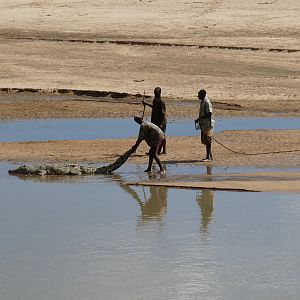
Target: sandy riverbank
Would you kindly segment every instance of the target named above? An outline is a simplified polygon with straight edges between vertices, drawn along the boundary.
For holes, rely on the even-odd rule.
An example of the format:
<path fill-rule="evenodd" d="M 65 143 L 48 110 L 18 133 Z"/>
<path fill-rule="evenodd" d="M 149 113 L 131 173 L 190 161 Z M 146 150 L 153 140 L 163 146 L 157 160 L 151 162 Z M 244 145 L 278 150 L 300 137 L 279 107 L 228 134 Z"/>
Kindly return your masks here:
<path fill-rule="evenodd" d="M 254 2 L 250 0 L 241 1 L 223 0 L 208 1 L 162 0 L 154 1 L 126 0 L 46 1 L 15 0 L 10 2 L 0 1 L 0 87 L 84 89 L 121 92 L 127 92 L 132 94 L 145 92 L 151 95 L 155 86 L 161 86 L 164 97 L 171 98 L 194 99 L 199 88 L 206 88 L 212 100 L 227 102 L 243 101 L 247 103 L 256 102 L 253 107 L 266 107 L 269 100 L 281 102 L 281 112 L 300 101 L 299 62 L 300 56 L 299 39 L 300 25 L 298 12 L 300 8 L 298 0 Z"/>
<path fill-rule="evenodd" d="M 240 155 L 229 152 L 216 143 L 212 144 L 215 157 L 214 162 L 204 163 L 200 161 L 204 156 L 204 147 L 200 144 L 199 137 L 168 137 L 168 154 L 160 157 L 166 169 L 166 175 L 153 178 L 145 182 L 134 182 L 128 183 L 136 185 L 159 185 L 169 187 L 201 189 L 205 188 L 221 190 L 254 191 L 300 192 L 299 172 L 292 171 L 300 168 L 300 152 L 257 155 Z M 90 163 L 107 164 L 113 161 L 134 143 L 136 139 L 124 139 L 120 140 L 70 141 L 28 142 L 0 143 L 0 160 L 19 163 L 24 162 L 31 164 L 47 163 L 80 163 L 86 166 Z M 264 152 L 296 149 L 300 150 L 300 131 L 228 131 L 217 134 L 216 138 L 235 150 L 249 153 Z M 168 168 L 172 165 L 188 165 L 199 168 L 199 173 L 203 173 L 203 167 L 208 170 L 217 166 L 256 168 L 252 173 L 219 174 L 214 172 L 199 176 L 184 175 L 168 176 Z M 142 164 L 146 166 L 149 157 L 145 153 L 148 147 L 143 143 L 136 153 L 131 157 L 127 163 Z M 259 172 L 260 168 L 282 169 L 282 172 Z"/>
<path fill-rule="evenodd" d="M 143 109 L 141 96 L 117 94 L 114 98 L 110 95 L 106 96 L 94 96 L 76 95 L 71 91 L 66 90 L 64 93 L 46 90 L 42 90 L 38 92 L 19 92 L 23 89 L 15 89 L 14 91 L 0 92 L 0 120 L 32 119 L 65 118 L 114 118 L 131 117 L 142 114 Z M 241 117 L 300 117 L 300 101 L 296 100 L 285 100 L 285 110 L 282 109 L 282 103 L 275 99 L 261 100 L 258 109 L 258 105 L 257 101 L 243 100 L 219 101 L 212 98 L 214 113 L 214 117 L 224 117 L 228 118 Z M 167 117 L 170 119 L 187 118 L 192 120 L 196 119 L 199 109 L 199 100 L 195 97 L 191 99 L 184 99 L 163 97 L 167 107 Z M 152 100 L 152 94 L 149 93 L 146 99 L 150 104 Z M 151 111 L 148 107 L 145 112 L 146 117 L 150 117 Z M 98 91 L 88 91 L 91 93 L 100 94 Z"/>
<path fill-rule="evenodd" d="M 80 162 L 107 163 L 112 162 L 120 155 L 131 147 L 134 143 L 136 139 L 130 138 L 131 139 L 111 140 L 81 141 L 59 141 L 37 142 L 22 142 L 0 143 L 0 161 L 23 162 L 67 162 L 71 163 Z M 280 131 L 270 130 L 264 130 L 262 131 L 226 131 L 215 135 L 216 138 L 227 146 L 237 151 L 251 153 L 287 150 L 300 149 L 300 130 L 284 130 Z M 214 142 L 213 147 L 213 151 L 215 158 L 211 165 L 218 166 L 241 166 L 275 168 L 300 168 L 300 152 L 263 155 L 254 155 L 248 156 L 235 154 L 230 152 Z M 162 162 L 166 164 L 201 164 L 200 160 L 204 158 L 205 152 L 204 146 L 200 142 L 199 137 L 168 137 L 168 154 L 161 157 Z M 145 153 L 148 149 L 147 145 L 143 143 L 135 155 L 130 158 L 128 162 L 146 164 L 148 159 Z"/>
<path fill-rule="evenodd" d="M 161 86 L 164 99 L 167 105 L 168 118 L 173 119 L 183 118 L 196 119 L 198 111 L 197 91 L 204 87 L 214 104 L 214 117 L 240 117 L 263 116 L 300 117 L 300 95 L 299 0 L 254 2 L 250 0 L 240 1 L 203 1 L 167 0 L 149 1 L 131 0 L 45 1 L 13 0 L 0 2 L 0 88 L 39 88 L 39 92 L 32 93 L 15 91 L 0 92 L 0 120 L 56 118 L 76 118 L 129 117 L 142 114 L 141 98 L 131 96 L 143 92 L 152 97 L 154 86 Z M 107 163 L 112 161 L 133 143 L 134 139 L 101 141 L 62 141 L 15 143 L 0 143 L 0 160 L 18 162 L 92 162 Z M 299 149 L 299 131 L 237 131 L 220 133 L 215 137 L 231 148 L 243 152 L 263 152 L 273 150 Z M 243 156 L 230 153 L 214 142 L 213 148 L 215 159 L 212 165 L 278 168 L 299 168 L 299 152 L 281 154 Z M 199 164 L 205 152 L 197 137 L 168 137 L 168 155 L 161 159 L 166 164 Z M 124 98 L 78 96 L 71 92 L 72 89 L 124 93 L 130 94 Z M 129 162 L 140 164 L 147 162 L 144 145 Z M 58 89 L 64 89 L 66 93 L 52 93 Z"/>

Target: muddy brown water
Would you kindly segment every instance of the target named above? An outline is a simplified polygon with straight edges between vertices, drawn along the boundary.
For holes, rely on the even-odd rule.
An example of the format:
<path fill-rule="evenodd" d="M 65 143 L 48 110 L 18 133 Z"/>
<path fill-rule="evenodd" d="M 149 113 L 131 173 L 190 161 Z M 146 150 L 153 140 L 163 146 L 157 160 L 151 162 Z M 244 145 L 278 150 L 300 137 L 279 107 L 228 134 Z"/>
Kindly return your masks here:
<path fill-rule="evenodd" d="M 183 190 L 160 187 L 130 187 L 122 184 L 128 180 L 146 179 L 146 175 L 142 171 L 144 166 L 129 165 L 121 169 L 116 175 L 106 176 L 54 178 L 50 180 L 30 177 L 19 178 L 7 175 L 7 171 L 12 165 L 0 164 L 0 241 L 0 298 L 8 300 L 17 299 L 33 300 L 50 299 L 226 299 L 299 299 L 300 249 L 300 194 L 226 192 L 206 190 Z M 179 170 L 169 170 L 171 174 Z"/>

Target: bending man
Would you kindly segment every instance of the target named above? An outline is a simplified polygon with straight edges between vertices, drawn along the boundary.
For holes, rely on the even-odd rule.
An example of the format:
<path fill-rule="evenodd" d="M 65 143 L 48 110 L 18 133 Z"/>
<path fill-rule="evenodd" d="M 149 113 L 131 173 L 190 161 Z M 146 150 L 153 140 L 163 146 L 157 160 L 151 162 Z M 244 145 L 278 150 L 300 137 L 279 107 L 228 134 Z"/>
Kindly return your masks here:
<path fill-rule="evenodd" d="M 134 117 L 135 122 L 137 122 L 140 126 L 139 135 L 135 145 L 136 149 L 144 139 L 150 148 L 149 153 L 149 159 L 148 168 L 144 171 L 146 172 L 150 172 L 152 167 L 153 159 L 156 161 L 160 169 L 160 173 L 164 173 L 164 170 L 158 156 L 158 151 L 161 145 L 164 141 L 165 137 L 163 132 L 159 127 L 152 123 L 144 121 L 139 117 Z"/>

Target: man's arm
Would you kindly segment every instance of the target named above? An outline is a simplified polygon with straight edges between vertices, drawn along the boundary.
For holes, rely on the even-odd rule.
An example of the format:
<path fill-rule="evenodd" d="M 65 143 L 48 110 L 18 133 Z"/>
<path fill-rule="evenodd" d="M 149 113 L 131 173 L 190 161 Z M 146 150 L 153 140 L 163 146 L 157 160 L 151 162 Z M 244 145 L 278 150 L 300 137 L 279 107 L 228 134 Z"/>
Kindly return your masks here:
<path fill-rule="evenodd" d="M 209 119 L 210 121 L 210 127 L 212 127 L 212 121 L 211 123 L 212 117 L 212 106 L 209 100 L 207 101 L 206 102 L 206 110 L 205 117 Z"/>
<path fill-rule="evenodd" d="M 166 114 L 166 106 L 164 101 L 163 100 L 161 104 L 162 106 L 162 113 L 164 117 Z"/>
<path fill-rule="evenodd" d="M 144 139 L 144 128 L 142 124 L 140 127 L 140 128 L 137 140 L 134 146 L 135 148 L 136 150 L 140 144 Z"/>
<path fill-rule="evenodd" d="M 148 103 L 143 100 L 142 99 L 142 103 L 144 106 L 148 106 L 152 108 L 153 108 L 153 105 L 152 105 Z"/>
<path fill-rule="evenodd" d="M 134 146 L 133 147 L 135 152 L 136 150 L 139 146 L 142 141 L 143 140 L 138 138 Z"/>

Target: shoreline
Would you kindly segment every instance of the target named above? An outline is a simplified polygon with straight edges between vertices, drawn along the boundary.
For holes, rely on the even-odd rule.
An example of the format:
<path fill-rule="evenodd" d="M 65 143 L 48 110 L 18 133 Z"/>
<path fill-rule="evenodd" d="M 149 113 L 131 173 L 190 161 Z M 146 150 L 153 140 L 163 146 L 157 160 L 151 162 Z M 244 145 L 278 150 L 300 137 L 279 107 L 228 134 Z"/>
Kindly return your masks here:
<path fill-rule="evenodd" d="M 296 152 L 286 153 L 250 155 L 238 155 L 227 150 L 217 143 L 213 142 L 213 153 L 215 158 L 211 165 L 214 166 L 232 166 L 276 168 L 296 168 L 300 167 L 300 152 L 300 130 L 236 130 L 232 131 L 225 131 L 215 134 L 214 137 L 232 150 L 247 153 L 254 153 L 278 151 L 297 150 Z M 21 162 L 30 162 L 43 161 L 52 163 L 55 162 L 63 162 L 72 163 L 83 162 L 92 163 L 96 162 L 103 163 L 111 163 L 131 147 L 135 142 L 137 138 L 128 138 L 124 139 L 86 140 L 67 140 L 35 142 L 0 142 L 0 161 Z M 203 157 L 205 152 L 205 147 L 202 145 L 198 136 L 193 136 L 171 137 L 167 136 L 167 155 L 162 155 L 161 158 L 162 163 L 169 164 L 198 164 Z M 135 155 L 131 156 L 129 161 L 136 163 L 147 163 L 148 158 L 145 154 L 148 149 L 146 143 L 142 143 Z"/>
<path fill-rule="evenodd" d="M 237 155 L 228 151 L 214 141 L 213 150 L 216 159 L 210 163 L 199 162 L 205 150 L 198 136 L 190 137 L 186 136 L 180 137 L 168 136 L 168 155 L 160 157 L 163 165 L 190 165 L 197 166 L 258 168 L 248 173 L 226 174 L 226 181 L 221 174 L 213 174 L 213 182 L 207 182 L 208 175 L 202 177 L 201 182 L 196 183 L 185 176 L 180 176 L 175 180 L 168 176 L 160 181 L 152 180 L 145 182 L 128 182 L 124 184 L 132 185 L 156 185 L 174 188 L 186 188 L 246 191 L 273 192 L 300 192 L 300 178 L 294 176 L 293 169 L 300 168 L 300 152 L 249 156 Z M 0 120 L 4 121 L 23 120 L 83 118 L 111 118 L 130 117 L 141 114 L 141 95 L 130 95 L 126 93 L 117 93 L 96 91 L 68 90 L 57 91 L 53 90 L 26 89 L 2 90 L 0 94 Z M 37 164 L 35 163 L 81 163 L 85 164 L 96 163 L 106 164 L 112 162 L 135 142 L 134 138 L 123 139 L 62 141 L 26 142 L 0 142 L 0 162 Z M 219 132 L 214 135 L 217 139 L 234 150 L 251 153 L 269 151 L 273 149 L 285 151 L 289 149 L 300 149 L 300 130 L 235 130 Z M 251 118 L 259 117 L 278 118 L 299 117 L 298 106 L 292 111 L 279 115 L 280 103 L 268 100 L 261 103 L 267 107 L 267 111 L 255 111 L 256 102 L 232 101 L 227 102 L 221 101 L 213 101 L 215 118 Z M 171 99 L 166 97 L 165 101 L 168 109 L 168 118 L 173 120 L 192 119 L 198 112 L 198 100 Z M 144 143 L 138 150 L 136 154 L 129 158 L 128 164 L 147 164 L 148 158 L 145 154 L 147 147 Z M 278 171 L 268 173 L 258 172 L 260 168 L 273 168 L 277 170 L 286 169 L 278 176 Z M 145 117 L 149 117 L 151 111 L 147 109 Z M 151 96 L 147 96 L 148 102 L 152 100 Z M 253 175 L 256 179 L 248 180 Z"/>
<path fill-rule="evenodd" d="M 82 14 L 82 2 L 71 1 L 65 4 L 48 2 L 32 2 L 17 0 L 12 4 L 1 3 L 0 17 L 0 120 L 68 119 L 73 118 L 121 118 L 141 115 L 143 108 L 141 104 L 143 90 L 146 94 L 148 101 L 152 100 L 154 87 L 160 86 L 167 108 L 167 117 L 170 121 L 188 118 L 192 121 L 197 118 L 199 106 L 197 91 L 205 88 L 213 105 L 214 118 L 290 118 L 300 118 L 299 37 L 299 22 L 295 22 L 299 8 L 299 1 L 292 0 L 287 7 L 282 1 L 253 3 L 249 0 L 237 2 L 227 1 L 209 1 L 188 3 L 184 0 L 151 2 L 137 1 L 85 1 L 84 6 L 86 14 Z M 0 161 L 51 162 L 110 162 L 130 147 L 134 139 L 94 141 L 61 141 L 14 143 L 0 143 Z M 300 149 L 300 130 L 257 131 L 236 130 L 217 133 L 215 137 L 230 148 L 243 152 L 262 152 L 274 150 Z M 298 153 L 249 156 L 236 156 L 214 143 L 213 150 L 215 157 L 212 166 L 272 167 L 277 168 L 299 167 L 300 161 Z M 161 160 L 167 164 L 182 164 L 189 163 L 199 165 L 204 152 L 199 137 L 168 137 L 168 155 Z M 146 149 L 144 145 L 129 161 L 138 164 L 147 163 Z M 146 109 L 146 118 L 150 116 L 150 110 Z"/>
<path fill-rule="evenodd" d="M 54 119 L 83 118 L 109 118 L 130 117 L 141 114 L 142 108 L 141 102 L 144 97 L 140 94 L 131 94 L 127 92 L 119 92 L 92 90 L 54 89 L 15 88 L 0 88 L 0 120 Z M 250 101 L 248 100 L 216 100 L 212 99 L 213 108 L 215 117 L 235 118 L 242 117 L 277 117 L 281 118 L 296 117 L 300 117 L 300 101 L 296 100 L 285 100 L 286 109 L 282 111 L 282 102 L 272 99 Z M 198 113 L 199 107 L 199 100 L 195 98 L 186 99 L 173 97 L 163 97 L 167 107 L 167 117 L 172 119 L 188 118 L 195 119 Z M 149 94 L 145 96 L 146 101 L 151 102 L 153 97 Z M 146 109 L 146 116 L 150 115 L 150 109 Z M 260 107 L 259 111 L 257 108 L 258 104 Z"/>

